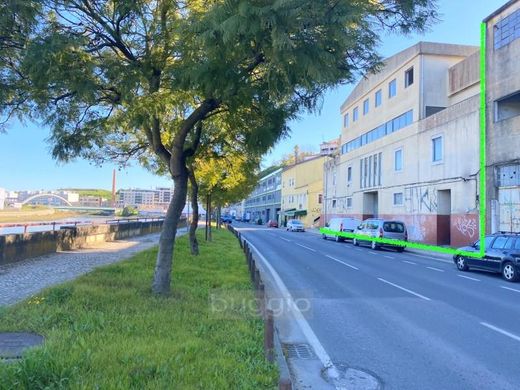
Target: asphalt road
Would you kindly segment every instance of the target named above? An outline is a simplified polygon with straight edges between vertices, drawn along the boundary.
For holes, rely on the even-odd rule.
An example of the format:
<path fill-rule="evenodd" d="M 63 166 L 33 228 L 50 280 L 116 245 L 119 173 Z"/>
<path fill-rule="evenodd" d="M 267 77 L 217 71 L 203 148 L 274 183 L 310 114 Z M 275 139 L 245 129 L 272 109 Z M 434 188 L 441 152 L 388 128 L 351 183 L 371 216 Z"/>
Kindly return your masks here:
<path fill-rule="evenodd" d="M 520 283 L 507 283 L 497 275 L 480 272 L 459 272 L 450 260 L 404 252 L 400 253 L 390 250 L 373 251 L 367 247 L 355 247 L 348 242 L 339 243 L 323 239 L 315 233 L 294 233 L 279 229 L 269 229 L 247 224 L 235 224 L 245 238 L 252 242 L 278 273 L 289 290 L 303 292 L 312 298 L 312 310 L 307 316 L 308 323 L 335 364 L 344 364 L 370 372 L 378 378 L 386 389 L 520 389 Z"/>

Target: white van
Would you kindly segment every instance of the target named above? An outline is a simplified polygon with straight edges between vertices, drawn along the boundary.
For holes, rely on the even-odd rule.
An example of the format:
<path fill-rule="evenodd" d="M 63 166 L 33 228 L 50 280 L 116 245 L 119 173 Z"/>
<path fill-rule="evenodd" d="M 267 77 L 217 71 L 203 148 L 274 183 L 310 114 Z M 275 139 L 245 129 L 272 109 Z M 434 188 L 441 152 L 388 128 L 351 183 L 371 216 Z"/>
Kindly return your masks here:
<path fill-rule="evenodd" d="M 343 218 L 332 218 L 328 224 L 327 229 L 337 232 L 348 232 L 353 233 L 362 222 L 361 220 L 354 218 L 347 217 Z M 322 239 L 332 238 L 338 242 L 343 241 L 347 238 L 341 237 L 337 235 L 327 234 L 322 234 Z"/>

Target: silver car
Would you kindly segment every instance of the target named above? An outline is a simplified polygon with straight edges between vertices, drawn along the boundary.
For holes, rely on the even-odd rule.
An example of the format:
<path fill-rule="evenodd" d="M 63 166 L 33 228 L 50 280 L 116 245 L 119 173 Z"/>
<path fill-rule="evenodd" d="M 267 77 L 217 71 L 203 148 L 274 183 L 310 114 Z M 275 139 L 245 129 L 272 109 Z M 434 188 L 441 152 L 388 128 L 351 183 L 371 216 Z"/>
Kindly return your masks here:
<path fill-rule="evenodd" d="M 305 230 L 305 228 L 302 222 L 301 221 L 292 219 L 287 222 L 286 229 L 288 231 L 290 231 L 295 232 L 293 231 L 299 232 L 297 231 L 304 232 Z"/>
<path fill-rule="evenodd" d="M 368 244 L 375 250 L 381 247 L 393 247 L 400 252 L 404 251 L 404 246 L 379 243 L 371 239 L 375 237 L 387 239 L 393 239 L 403 241 L 408 241 L 408 236 L 406 226 L 403 222 L 394 220 L 376 219 L 367 219 L 358 226 L 354 233 L 361 236 L 365 236 L 362 238 L 353 238 L 353 244 L 357 246 L 361 244 Z"/>
<path fill-rule="evenodd" d="M 348 217 L 343 218 L 332 218 L 327 225 L 327 229 L 336 232 L 344 232 L 353 233 L 358 226 L 362 223 L 361 220 Z M 331 238 L 338 242 L 346 240 L 346 238 L 338 235 L 332 234 L 322 234 L 323 239 Z"/>

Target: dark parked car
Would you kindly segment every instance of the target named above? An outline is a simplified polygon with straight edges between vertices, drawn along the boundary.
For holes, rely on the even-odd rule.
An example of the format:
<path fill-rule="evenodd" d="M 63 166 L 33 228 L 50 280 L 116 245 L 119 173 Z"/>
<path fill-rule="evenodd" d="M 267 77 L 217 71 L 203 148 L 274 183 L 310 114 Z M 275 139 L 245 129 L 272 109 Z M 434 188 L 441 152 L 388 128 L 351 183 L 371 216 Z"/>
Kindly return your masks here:
<path fill-rule="evenodd" d="M 506 281 L 513 282 L 520 280 L 520 234 L 508 233 L 499 233 L 485 236 L 485 258 L 476 258 L 465 256 L 458 254 L 454 255 L 453 259 L 457 267 L 461 271 L 466 271 L 471 269 L 488 271 L 502 274 L 502 276 Z M 469 252 L 479 252 L 480 248 L 480 241 L 476 241 L 473 245 L 464 247 L 458 249 Z"/>
<path fill-rule="evenodd" d="M 233 220 L 231 216 L 229 215 L 223 215 L 225 216 L 221 216 L 221 222 L 224 223 L 232 223 L 232 219 Z"/>
<path fill-rule="evenodd" d="M 267 227 L 279 228 L 278 227 L 278 222 L 274 220 L 269 220 L 267 223 Z"/>

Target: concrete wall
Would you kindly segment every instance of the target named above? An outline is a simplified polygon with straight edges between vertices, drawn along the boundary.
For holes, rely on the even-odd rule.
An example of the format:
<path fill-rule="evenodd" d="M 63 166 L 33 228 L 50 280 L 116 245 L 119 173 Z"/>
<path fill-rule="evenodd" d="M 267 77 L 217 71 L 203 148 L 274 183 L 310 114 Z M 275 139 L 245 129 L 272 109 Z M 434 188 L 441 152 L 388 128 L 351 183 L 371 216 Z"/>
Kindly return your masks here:
<path fill-rule="evenodd" d="M 75 228 L 61 230 L 53 232 L 45 232 L 0 236 L 0 265 L 14 262 L 43 255 L 50 254 L 63 250 L 72 250 L 87 247 L 95 243 L 118 240 L 136 236 L 154 233 L 161 231 L 162 227 L 162 221 L 151 221 L 147 222 L 131 222 L 118 224 L 104 225 L 82 226 Z M 185 226 L 184 220 L 179 223 L 179 227 Z"/>

